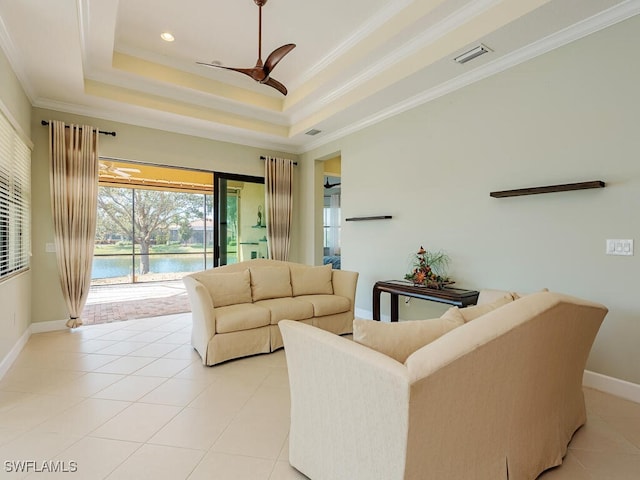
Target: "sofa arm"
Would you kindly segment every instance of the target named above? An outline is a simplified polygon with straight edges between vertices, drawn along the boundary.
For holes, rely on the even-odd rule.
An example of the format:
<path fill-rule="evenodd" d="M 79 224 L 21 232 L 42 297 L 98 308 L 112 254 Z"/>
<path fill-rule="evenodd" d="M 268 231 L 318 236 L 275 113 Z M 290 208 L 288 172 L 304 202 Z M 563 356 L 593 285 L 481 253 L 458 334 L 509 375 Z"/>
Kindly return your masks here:
<path fill-rule="evenodd" d="M 293 466 L 311 478 L 325 478 L 359 480 L 394 480 L 403 478 L 407 439 L 410 390 L 407 371 L 404 366 L 387 356 L 342 337 L 300 322 L 284 320 L 279 322 L 285 346 L 291 397 L 289 461 Z"/>
<path fill-rule="evenodd" d="M 351 303 L 351 310 L 355 309 L 355 299 L 357 282 L 359 273 L 355 272 L 342 270 L 332 270 L 332 283 L 335 296 L 336 294 L 350 299 Z"/>
<path fill-rule="evenodd" d="M 410 471 L 429 471 L 433 478 L 467 478 L 465 472 L 473 471 L 473 478 L 501 479 L 512 478 L 537 478 L 541 471 L 560 464 L 574 431 L 586 421 L 582 382 L 586 360 L 593 341 L 606 311 L 605 307 L 578 299 L 548 292 L 539 292 L 509 303 L 451 331 L 413 353 L 405 362 L 412 385 L 412 401 L 411 424 L 418 432 L 439 432 L 436 441 L 427 435 L 409 440 L 409 451 L 431 452 L 437 449 L 456 452 L 455 464 L 446 464 L 446 457 L 410 456 Z"/>
<path fill-rule="evenodd" d="M 209 342 L 214 335 L 216 330 L 215 311 L 212 300 L 207 290 L 202 283 L 187 275 L 183 279 L 188 295 L 192 311 L 192 333 L 191 342 L 193 347 L 197 350 L 201 357 L 203 364 L 207 365 L 207 351 Z"/>

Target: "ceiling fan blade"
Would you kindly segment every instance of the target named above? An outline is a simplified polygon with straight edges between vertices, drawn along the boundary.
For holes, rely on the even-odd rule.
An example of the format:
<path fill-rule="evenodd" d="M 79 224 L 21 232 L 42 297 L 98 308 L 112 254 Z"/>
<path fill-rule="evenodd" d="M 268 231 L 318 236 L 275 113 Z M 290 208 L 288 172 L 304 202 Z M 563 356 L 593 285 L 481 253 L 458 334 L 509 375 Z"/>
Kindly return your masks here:
<path fill-rule="evenodd" d="M 220 65 L 201 62 L 195 62 L 198 64 L 211 67 L 223 69 L 240 73 L 244 74 L 248 76 L 257 81 L 262 81 L 266 76 L 264 73 L 262 68 L 255 67 L 253 68 L 242 68 L 228 67 Z"/>
<path fill-rule="evenodd" d="M 287 94 L 287 90 L 285 86 L 281 83 L 274 79 L 270 77 L 265 81 L 264 82 L 260 82 L 271 87 L 277 90 L 282 94 L 286 96 Z"/>
<path fill-rule="evenodd" d="M 271 53 L 266 60 L 263 68 L 267 77 L 278 63 L 292 50 L 296 47 L 296 44 L 287 44 L 278 48 Z"/>
<path fill-rule="evenodd" d="M 255 66 L 251 69 L 226 67 L 221 65 L 212 63 L 196 62 L 201 65 L 229 70 L 244 74 L 250 77 L 257 82 L 267 85 L 277 90 L 283 95 L 287 96 L 287 88 L 281 83 L 269 77 L 270 73 L 281 60 L 292 50 L 297 46 L 294 44 L 286 44 L 274 50 L 268 57 L 265 63 L 262 62 L 262 8 L 267 2 L 267 0 L 254 0 L 254 3 L 259 7 L 258 24 L 258 59 Z"/>

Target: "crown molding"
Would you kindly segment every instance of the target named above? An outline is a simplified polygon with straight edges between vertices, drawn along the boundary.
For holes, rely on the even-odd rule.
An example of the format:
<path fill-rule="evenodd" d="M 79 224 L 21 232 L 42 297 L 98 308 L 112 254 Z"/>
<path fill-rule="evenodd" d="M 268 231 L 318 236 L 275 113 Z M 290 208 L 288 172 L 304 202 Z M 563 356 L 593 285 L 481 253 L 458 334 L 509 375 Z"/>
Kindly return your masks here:
<path fill-rule="evenodd" d="M 23 142 L 27 145 L 30 150 L 33 150 L 34 145 L 32 141 L 26 133 L 18 121 L 4 102 L 0 98 L 0 112 L 9 122 L 12 127 L 19 136 Z"/>
<path fill-rule="evenodd" d="M 84 70 L 88 64 L 87 49 L 88 51 L 87 44 L 88 31 L 90 24 L 90 8 L 88 0 L 76 0 L 78 16 L 78 30 L 80 39 L 79 39 L 83 69 Z"/>
<path fill-rule="evenodd" d="M 31 104 L 37 107 L 131 124 L 226 142 L 295 154 L 307 152 L 421 105 L 567 44 L 632 17 L 640 13 L 640 0 L 628 0 L 620 4 L 508 54 L 392 106 L 375 113 L 334 132 L 329 132 L 316 139 L 274 139 L 267 134 L 247 132 L 239 128 L 219 125 L 178 115 L 156 111 L 143 107 L 120 108 L 110 107 L 105 108 L 80 106 L 39 98 L 35 95 L 4 24 L 0 17 L 0 43 Z M 413 42 L 409 42 L 393 53 L 402 55 L 431 38 L 439 30 L 431 28 Z M 461 11 L 457 11 L 442 20 L 440 28 L 445 28 L 443 22 L 460 21 Z M 483 0 L 477 7 L 490 5 L 496 0 Z M 406 0 L 401 0 L 393 4 L 396 8 Z M 87 7 L 83 0 L 77 0 L 78 4 Z M 88 14 L 85 7 L 83 15 Z"/>
<path fill-rule="evenodd" d="M 359 29 L 350 35 L 347 39 L 326 55 L 319 61 L 304 73 L 289 83 L 289 87 L 291 91 L 296 89 L 313 78 L 335 61 L 363 40 L 370 35 L 396 15 L 411 4 L 414 0 L 396 0 L 391 2 L 384 8 L 379 11 L 373 16 Z"/>
<path fill-rule="evenodd" d="M 118 75 L 108 71 L 95 71 L 91 74 L 84 76 L 85 86 L 88 81 L 104 85 L 105 88 L 119 88 L 134 92 L 138 92 L 143 95 L 154 95 L 171 102 L 178 102 L 215 112 L 223 112 L 227 114 L 240 116 L 257 121 L 264 122 L 279 126 L 290 126 L 289 116 L 282 112 L 243 102 L 224 96 L 215 97 L 203 91 L 183 85 L 173 84 L 169 86 L 160 82 L 150 79 L 141 80 L 138 76 L 123 70 L 124 73 Z"/>
<path fill-rule="evenodd" d="M 317 111 L 360 87 L 385 71 L 390 69 L 399 62 L 407 58 L 451 32 L 467 23 L 477 16 L 499 3 L 502 0 L 481 0 L 470 4 L 466 5 L 450 14 L 427 29 L 422 33 L 386 55 L 373 64 L 369 64 L 367 68 L 351 79 L 317 100 L 307 105 L 292 115 L 292 123 L 294 124 L 313 114 Z"/>
<path fill-rule="evenodd" d="M 270 140 L 267 135 L 255 134 L 247 134 L 244 130 L 232 127 L 217 125 L 214 131 L 209 122 L 196 120 L 189 118 L 183 118 L 175 114 L 166 113 L 140 107 L 132 107 L 126 111 L 80 106 L 72 104 L 44 99 L 40 99 L 34 103 L 34 107 L 122 123 L 124 124 L 188 135 L 228 143 L 283 152 L 296 155 L 301 153 L 301 147 Z"/>
<path fill-rule="evenodd" d="M 627 1 L 568 27 L 468 72 L 386 109 L 364 118 L 360 121 L 326 135 L 321 138 L 303 145 L 303 154 L 314 149 L 419 106 L 532 59 L 623 21 L 640 13 L 640 0 L 627 0 Z"/>
<path fill-rule="evenodd" d="M 3 20 L 0 16 L 0 45 L 6 56 L 12 69 L 19 81 L 26 95 L 31 103 L 33 103 L 33 98 L 35 97 L 33 87 L 28 78 L 25 72 L 24 64 L 21 61 L 14 44 Z"/>

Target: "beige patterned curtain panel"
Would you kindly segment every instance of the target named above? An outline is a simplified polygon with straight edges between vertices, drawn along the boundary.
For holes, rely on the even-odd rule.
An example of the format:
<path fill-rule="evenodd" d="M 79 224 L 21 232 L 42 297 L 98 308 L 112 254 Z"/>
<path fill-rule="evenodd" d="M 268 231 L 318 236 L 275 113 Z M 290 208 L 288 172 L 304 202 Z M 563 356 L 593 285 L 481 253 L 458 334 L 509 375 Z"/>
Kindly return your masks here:
<path fill-rule="evenodd" d="M 63 294 L 69 313 L 68 327 L 72 328 L 82 325 L 80 316 L 85 304 L 90 286 L 91 272 L 96 226 L 98 179 L 98 132 L 96 128 L 89 126 L 66 125 L 59 121 L 50 121 L 49 126 L 50 156 L 50 187 L 58 270 Z"/>
<path fill-rule="evenodd" d="M 267 212 L 267 224 L 268 254 L 271 259 L 288 261 L 289 256 L 290 240 L 293 205 L 292 191 L 293 167 L 293 161 L 281 158 L 267 157 L 265 163 L 265 200 Z"/>

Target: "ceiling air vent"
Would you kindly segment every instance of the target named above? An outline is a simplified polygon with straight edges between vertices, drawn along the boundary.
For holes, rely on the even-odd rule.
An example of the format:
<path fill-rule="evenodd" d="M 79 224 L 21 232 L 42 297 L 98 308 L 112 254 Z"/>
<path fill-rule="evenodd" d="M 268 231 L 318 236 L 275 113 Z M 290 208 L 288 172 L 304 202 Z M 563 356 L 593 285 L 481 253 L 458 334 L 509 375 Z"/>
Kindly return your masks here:
<path fill-rule="evenodd" d="M 489 49 L 489 48 L 482 44 L 472 49 L 454 58 L 454 61 L 458 63 L 463 64 L 472 60 L 482 55 L 493 50 Z"/>
<path fill-rule="evenodd" d="M 312 129 L 304 133 L 307 135 L 313 136 L 318 134 L 322 132 L 321 131 L 317 129 Z"/>

